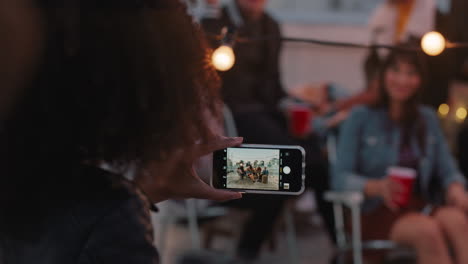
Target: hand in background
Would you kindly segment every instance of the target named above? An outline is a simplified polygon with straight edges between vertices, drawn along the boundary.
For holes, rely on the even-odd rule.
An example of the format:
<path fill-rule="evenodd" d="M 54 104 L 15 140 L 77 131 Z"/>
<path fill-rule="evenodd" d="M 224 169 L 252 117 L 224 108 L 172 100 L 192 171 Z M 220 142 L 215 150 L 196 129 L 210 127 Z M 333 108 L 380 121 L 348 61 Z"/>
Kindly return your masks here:
<path fill-rule="evenodd" d="M 399 206 L 395 203 L 394 199 L 399 196 L 403 192 L 404 188 L 400 183 L 393 181 L 388 178 L 378 180 L 369 180 L 365 188 L 365 194 L 369 197 L 379 197 L 383 199 L 385 204 L 390 210 L 395 211 L 399 211 Z"/>
<path fill-rule="evenodd" d="M 237 199 L 242 197 L 241 193 L 215 189 L 203 181 L 196 172 L 193 165 L 200 158 L 217 150 L 240 145 L 244 139 L 240 138 L 232 138 L 215 135 L 208 142 L 195 144 L 186 148 L 177 150 L 169 154 L 168 157 L 160 161 L 151 162 L 145 171 L 138 176 L 135 181 L 138 186 L 147 196 L 154 203 L 169 199 L 182 199 L 193 198 L 223 201 Z"/>
<path fill-rule="evenodd" d="M 328 95 L 327 90 L 327 83 L 322 83 L 318 84 L 309 84 L 299 85 L 293 88 L 288 91 L 289 95 L 316 106 L 320 106 L 326 103 Z"/>
<path fill-rule="evenodd" d="M 338 126 L 339 125 L 344 121 L 345 121 L 348 116 L 349 116 L 349 112 L 347 111 L 340 111 L 333 116 L 327 120 L 326 126 L 329 128 L 333 128 Z"/>

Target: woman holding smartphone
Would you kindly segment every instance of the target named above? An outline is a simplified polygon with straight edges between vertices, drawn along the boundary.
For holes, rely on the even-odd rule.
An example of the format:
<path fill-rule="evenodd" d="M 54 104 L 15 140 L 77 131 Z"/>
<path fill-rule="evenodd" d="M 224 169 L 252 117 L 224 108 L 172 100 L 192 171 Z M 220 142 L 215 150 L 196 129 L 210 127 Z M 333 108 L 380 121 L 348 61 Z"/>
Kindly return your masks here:
<path fill-rule="evenodd" d="M 338 157 L 333 179 L 333 188 L 342 191 L 356 191 L 363 192 L 367 198 L 364 205 L 363 222 L 363 239 L 390 239 L 400 244 L 412 247 L 417 251 L 418 263 L 431 264 L 468 263 L 468 223 L 465 215 L 468 209 L 468 197 L 465 191 L 465 181 L 456 166 L 443 136 L 436 114 L 431 110 L 421 105 L 418 100 L 419 94 L 425 86 L 425 70 L 420 58 L 421 54 L 401 49 L 392 51 L 383 64 L 380 78 L 380 99 L 376 105 L 359 107 L 354 110 L 340 131 Z M 399 200 L 408 187 L 387 177 L 389 169 L 396 166 L 403 170 L 417 172 L 408 203 L 402 204 Z M 436 193 L 441 193 L 444 205 L 429 215 L 421 214 L 421 209 L 434 200 Z M 454 249 L 455 259 L 450 259 L 449 246 Z"/>
<path fill-rule="evenodd" d="M 237 193 L 213 189 L 199 178 L 192 168 L 195 160 L 218 149 L 235 146 L 243 141 L 239 138 L 226 138 L 213 134 L 205 119 L 206 114 L 218 116 L 219 111 L 217 78 L 214 69 L 207 63 L 204 39 L 178 0 L 0 0 L 0 31 L 5 36 L 0 43 L 0 169 L 0 263 L 18 264 L 109 263 L 155 264 L 159 262 L 157 250 L 153 245 L 149 211 L 153 204 L 166 199 L 195 197 L 223 201 L 242 197 Z M 122 175 L 131 173 L 133 180 L 127 180 Z"/>

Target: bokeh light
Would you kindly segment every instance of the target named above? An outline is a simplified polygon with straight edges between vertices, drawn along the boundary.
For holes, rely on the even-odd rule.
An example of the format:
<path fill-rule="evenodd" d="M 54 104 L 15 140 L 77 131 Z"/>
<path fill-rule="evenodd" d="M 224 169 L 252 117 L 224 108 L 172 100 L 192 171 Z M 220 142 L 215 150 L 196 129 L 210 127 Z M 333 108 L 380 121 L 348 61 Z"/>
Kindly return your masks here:
<path fill-rule="evenodd" d="M 438 109 L 439 114 L 443 116 L 449 115 L 447 114 L 450 112 L 450 108 L 448 104 L 441 104 Z"/>
<path fill-rule="evenodd" d="M 432 56 L 436 56 L 442 53 L 445 49 L 446 45 L 446 41 L 443 35 L 438 32 L 432 31 L 433 32 L 426 33 L 422 39 L 421 42 L 421 46 L 424 52 L 429 55 Z"/>
<path fill-rule="evenodd" d="M 468 113 L 466 109 L 467 108 L 461 107 L 457 109 L 456 114 L 457 119 L 461 120 L 465 120 L 467 116 Z"/>
<path fill-rule="evenodd" d="M 235 55 L 233 50 L 231 46 L 225 45 L 221 45 L 220 47 L 215 50 L 212 56 L 212 62 L 215 68 L 220 71 L 226 71 L 230 70 L 233 66 L 235 62 Z"/>

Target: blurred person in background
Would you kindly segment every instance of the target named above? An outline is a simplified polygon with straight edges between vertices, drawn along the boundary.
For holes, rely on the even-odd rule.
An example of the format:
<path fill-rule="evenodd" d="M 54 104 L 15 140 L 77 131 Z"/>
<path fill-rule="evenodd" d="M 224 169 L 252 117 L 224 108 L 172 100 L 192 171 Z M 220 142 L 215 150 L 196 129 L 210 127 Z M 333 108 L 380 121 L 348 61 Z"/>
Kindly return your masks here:
<path fill-rule="evenodd" d="M 335 135 L 339 132 L 339 127 L 347 117 L 352 108 L 358 105 L 375 103 L 378 97 L 378 79 L 380 63 L 380 59 L 377 53 L 377 49 L 372 49 L 363 64 L 363 69 L 365 80 L 365 87 L 362 92 L 355 94 L 350 94 L 347 88 L 332 82 L 326 82 L 318 84 L 313 84 L 301 85 L 289 91 L 290 97 L 296 100 L 310 104 L 314 117 L 311 122 L 313 131 L 324 140 L 331 135 Z"/>
<path fill-rule="evenodd" d="M 245 143 L 287 145 L 302 145 L 306 150 L 306 176 L 307 186 L 312 186 L 315 192 L 319 210 L 324 218 L 329 231 L 333 233 L 333 218 L 331 205 L 325 202 L 322 196 L 324 191 L 328 189 L 328 178 L 327 163 L 319 148 L 318 141 L 312 136 L 303 140 L 293 138 L 289 132 L 286 116 L 279 107 L 280 101 L 288 96 L 282 88 L 279 64 L 281 45 L 281 34 L 278 22 L 265 11 L 267 0 L 231 0 L 219 12 L 217 17 L 206 17 L 200 21 L 208 36 L 219 35 L 223 27 L 227 26 L 235 29 L 237 34 L 241 38 L 253 39 L 253 41 L 238 42 L 233 46 L 236 57 L 236 63 L 229 71 L 220 73 L 222 81 L 222 95 L 224 101 L 232 111 L 239 134 L 245 139 Z M 273 230 L 274 223 L 281 213 L 286 198 L 270 195 L 251 195 L 245 194 L 243 200 L 228 204 L 232 206 L 252 209 L 252 215 L 247 222 L 241 236 L 237 251 L 238 257 L 246 259 L 254 259 L 258 257 L 263 242 L 269 237 Z M 220 43 L 214 40 L 211 48 L 217 48 Z M 212 5 L 217 4 L 212 1 L 207 1 Z M 261 130 L 251 129 L 260 126 Z"/>
<path fill-rule="evenodd" d="M 420 41 L 423 36 L 428 32 L 436 30 L 440 30 L 445 33 L 447 26 L 444 18 L 438 11 L 435 0 L 386 0 L 376 8 L 370 20 L 369 25 L 371 31 L 375 36 L 376 44 L 391 45 L 402 43 L 412 40 Z M 441 104 L 447 102 L 448 98 L 450 82 L 453 77 L 453 56 L 452 51 L 446 51 L 442 54 L 434 57 L 429 56 L 425 56 L 425 64 L 427 64 L 429 81 L 421 95 L 422 103 L 426 104 L 436 109 Z M 386 51 L 382 50 L 378 52 L 382 58 L 386 55 Z"/>
<path fill-rule="evenodd" d="M 427 84 L 425 77 L 425 69 L 419 53 L 394 50 L 384 62 L 380 77 L 380 98 L 377 104 L 355 108 L 340 130 L 338 158 L 333 179 L 333 187 L 340 191 L 356 191 L 364 193 L 366 198 L 362 220 L 363 240 L 390 239 L 398 243 L 415 249 L 419 263 L 429 264 L 468 263 L 468 223 L 466 217 L 468 210 L 468 198 L 465 188 L 465 179 L 456 166 L 443 136 L 437 116 L 433 111 L 419 103 L 418 97 Z M 413 169 L 416 173 L 416 178 L 409 203 L 406 207 L 399 207 L 395 200 L 404 190 L 404 186 L 387 177 L 388 168 L 395 166 Z M 430 214 L 419 213 L 429 202 L 439 202 L 436 198 L 440 194 L 443 205 Z M 455 259 L 450 258 L 449 248 L 453 249 Z"/>
<path fill-rule="evenodd" d="M 78 263 L 130 263 L 153 264 L 159 262 L 157 250 L 153 245 L 149 211 L 153 204 L 169 198 L 202 198 L 222 201 L 242 197 L 238 193 L 216 190 L 204 183 L 193 170 L 192 165 L 197 158 L 215 150 L 240 144 L 241 138 L 226 138 L 213 134 L 204 120 L 206 115 L 219 116 L 218 83 L 215 71 L 206 62 L 206 47 L 201 33 L 193 26 L 182 5 L 172 0 L 151 1 L 21 0 L 0 0 L 0 31 L 5 38 L 0 42 L 0 108 L 2 131 L 1 142 L 0 179 L 0 262 L 12 264 L 41 263 L 47 264 Z M 131 180 L 124 178 L 122 174 L 133 175 Z"/>

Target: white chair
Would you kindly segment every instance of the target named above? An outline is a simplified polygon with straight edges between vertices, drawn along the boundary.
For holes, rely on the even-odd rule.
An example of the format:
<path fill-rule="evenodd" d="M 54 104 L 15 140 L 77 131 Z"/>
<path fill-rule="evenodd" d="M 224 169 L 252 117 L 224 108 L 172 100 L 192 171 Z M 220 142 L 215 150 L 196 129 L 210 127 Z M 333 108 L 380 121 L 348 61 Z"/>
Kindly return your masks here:
<path fill-rule="evenodd" d="M 409 256 L 414 259 L 414 253 L 410 249 L 404 248 L 389 240 L 380 240 L 362 241 L 361 232 L 361 207 L 364 201 L 364 195 L 359 192 L 340 192 L 330 191 L 325 194 L 325 199 L 333 204 L 337 246 L 338 248 L 338 253 L 341 257 L 338 258 L 339 263 L 343 263 L 345 260 L 345 253 L 351 250 L 353 262 L 355 264 L 363 264 L 363 250 L 393 250 L 398 249 L 405 257 Z M 327 149 L 329 157 L 329 163 L 331 174 L 332 172 L 337 160 L 337 138 L 334 134 L 327 136 Z M 345 228 L 345 219 L 344 210 L 349 208 L 351 215 L 351 237 L 349 240 Z M 423 213 L 431 209 L 428 207 L 423 210 Z"/>

